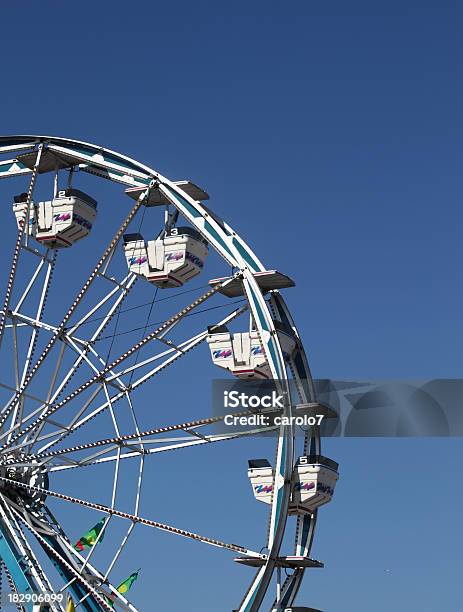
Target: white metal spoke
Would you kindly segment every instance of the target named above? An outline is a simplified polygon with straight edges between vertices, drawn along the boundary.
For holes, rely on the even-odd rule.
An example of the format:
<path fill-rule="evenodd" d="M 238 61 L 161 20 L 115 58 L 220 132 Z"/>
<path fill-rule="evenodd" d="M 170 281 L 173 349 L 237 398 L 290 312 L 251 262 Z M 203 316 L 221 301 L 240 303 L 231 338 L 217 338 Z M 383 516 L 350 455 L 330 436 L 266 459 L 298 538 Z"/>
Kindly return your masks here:
<path fill-rule="evenodd" d="M 138 516 L 141 497 L 141 488 L 144 470 L 144 465 L 145 461 L 144 454 L 144 444 L 142 441 L 142 435 L 139 430 L 139 426 L 129 393 L 127 393 L 126 397 L 139 442 L 141 451 L 136 491 L 134 509 L 134 514 Z M 104 576 L 105 580 L 107 578 L 112 570 L 123 551 L 135 526 L 135 523 L 131 522 L 117 550 L 109 564 Z M 120 453 L 118 453 L 119 457 L 120 462 Z"/>
<path fill-rule="evenodd" d="M 163 444 L 159 448 L 153 449 L 140 448 L 127 453 L 98 459 L 103 455 L 123 447 L 130 449 L 130 445 L 126 444 L 126 436 L 119 438 L 103 440 L 79 446 L 52 452 L 30 457 L 30 460 L 39 461 L 40 466 L 47 471 L 51 472 L 65 469 L 83 467 L 120 459 L 133 458 L 173 450 L 239 438 L 269 432 L 275 428 L 269 427 L 255 429 L 225 434 L 211 434 L 198 436 L 193 439 L 186 437 L 160 438 L 151 440 L 143 439 L 143 445 L 154 444 Z M 225 417 L 221 416 L 164 428 L 170 431 L 183 431 L 194 436 L 198 428 L 213 424 L 222 421 Z M 106 445 L 110 446 L 84 459 L 77 460 L 65 457 L 68 454 Z M 21 467 L 34 465 L 33 463 L 21 461 L 8 461 L 8 465 Z M 230 416 L 243 416 L 256 414 L 252 412 L 240 412 Z M 153 432 L 141 432 L 138 436 L 151 435 Z M 62 464 L 57 464 L 55 459 L 61 457 Z M 160 428 L 154 432 L 163 433 Z M 128 436 L 132 440 L 132 435 Z M 50 462 L 51 467 L 47 466 Z"/>
<path fill-rule="evenodd" d="M 117 286 L 113 288 L 93 307 L 76 323 L 70 328 L 68 333 L 72 336 L 81 326 L 88 322 L 89 319 L 96 313 L 115 295 L 119 292 L 122 293 L 112 306 L 108 314 L 102 317 L 103 320 L 112 315 L 119 306 L 126 295 L 134 283 L 137 279 L 136 275 L 129 273 Z"/>
<path fill-rule="evenodd" d="M 147 443 L 146 437 L 160 435 L 177 431 L 183 431 L 186 433 L 191 433 L 198 428 L 218 423 L 224 421 L 225 415 L 221 415 L 167 426 L 156 428 L 141 432 L 138 430 L 132 434 L 120 435 L 116 437 L 103 439 L 54 451 L 44 452 L 30 455 L 29 459 L 38 461 L 90 449 L 109 445 L 120 446 L 124 446 L 126 442 L 137 441 L 143 441 L 143 445 Z M 230 416 L 235 417 L 248 416 L 256 413 L 249 411 L 240 411 L 242 412 L 230 413 Z M 11 465 L 22 465 L 12 461 Z M 170 438 L 165 441 L 171 441 Z"/>
<path fill-rule="evenodd" d="M 14 283 L 16 275 L 23 237 L 25 234 L 27 240 L 27 235 L 29 231 L 29 212 L 35 185 L 38 172 L 38 168 L 43 150 L 43 144 L 39 144 L 37 160 L 33 170 L 27 194 L 26 207 L 24 214 L 20 222 L 10 270 L 8 278 L 2 312 L 0 314 L 0 348 L 2 343 L 5 327 L 7 314 L 9 307 Z"/>
<path fill-rule="evenodd" d="M 241 546 L 235 544 L 231 544 L 212 538 L 198 534 L 163 523 L 132 514 L 120 511 L 105 505 L 92 502 L 39 487 L 24 484 L 8 478 L 0 476 L 0 480 L 20 488 L 41 493 L 64 501 L 90 508 L 109 515 L 129 520 L 135 523 L 137 523 L 187 538 L 202 542 L 212 546 L 244 554 L 248 556 L 260 559 L 265 559 L 266 555 L 261 554 Z"/>
<path fill-rule="evenodd" d="M 110 456 L 99 458 L 95 458 L 114 449 L 106 450 L 96 454 L 92 457 L 80 461 L 67 459 L 62 458 L 63 464 L 59 465 L 54 464 L 46 469 L 47 473 L 64 471 L 64 470 L 97 465 L 115 461 L 136 458 L 142 455 L 146 456 L 164 452 L 188 448 L 236 439 L 270 432 L 268 427 L 248 431 L 225 434 L 216 434 L 210 435 L 204 438 L 198 438 L 190 440 L 185 440 L 170 444 L 166 444 L 157 448 L 150 448 L 143 451 L 137 450 Z"/>
<path fill-rule="evenodd" d="M 56 252 L 52 260 L 47 265 L 47 269 L 35 315 L 35 319 L 30 338 L 20 382 L 18 386 L 22 387 L 30 367 L 31 362 L 34 352 L 39 332 L 39 326 L 43 313 L 47 296 L 50 286 L 51 279 L 56 258 Z M 11 420 L 12 425 L 22 426 L 22 422 L 24 405 L 24 398 L 22 395 L 14 408 Z"/>
<path fill-rule="evenodd" d="M 30 293 L 42 269 L 46 260 L 44 256 L 44 258 L 40 258 L 40 260 L 29 282 L 19 300 L 13 311 L 20 311 L 22 305 Z"/>

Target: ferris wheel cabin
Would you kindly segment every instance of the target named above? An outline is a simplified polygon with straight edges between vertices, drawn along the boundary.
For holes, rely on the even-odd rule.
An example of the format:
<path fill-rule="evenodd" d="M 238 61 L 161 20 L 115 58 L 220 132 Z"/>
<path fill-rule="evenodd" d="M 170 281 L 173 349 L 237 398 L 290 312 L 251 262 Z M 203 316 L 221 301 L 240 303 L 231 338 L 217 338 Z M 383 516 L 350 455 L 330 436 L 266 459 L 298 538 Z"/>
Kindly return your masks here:
<path fill-rule="evenodd" d="M 52 200 L 36 203 L 31 202 L 29 206 L 29 233 L 34 239 L 48 247 L 53 249 L 70 247 L 76 242 L 84 238 L 90 233 L 97 214 L 97 202 L 81 190 L 69 188 L 58 192 Z M 23 193 L 14 197 L 13 210 L 17 219 L 18 228 L 27 213 L 27 194 Z"/>
<path fill-rule="evenodd" d="M 271 505 L 273 489 L 274 471 L 271 465 L 267 459 L 254 459 L 248 461 L 249 468 L 248 473 L 256 500 Z"/>
<path fill-rule="evenodd" d="M 290 508 L 290 513 L 295 514 L 299 514 L 310 513 L 321 506 L 331 501 L 338 478 L 338 463 L 326 457 L 319 455 L 312 456 L 300 456 L 297 462 L 293 473 L 292 490 L 292 502 Z"/>
<path fill-rule="evenodd" d="M 235 376 L 241 379 L 267 379 L 272 377 L 267 358 L 256 330 L 232 334 L 225 325 L 208 327 L 209 334 L 207 339 L 211 352 L 213 363 L 217 366 L 227 370 Z M 282 323 L 275 320 L 274 324 L 282 347 L 284 358 L 288 360 L 294 352 L 296 345 L 296 340 L 292 331 Z"/>
<path fill-rule="evenodd" d="M 145 278 L 160 288 L 170 288 L 179 287 L 201 273 L 208 253 L 208 247 L 206 241 L 196 229 L 187 227 L 172 228 L 168 235 L 146 242 L 140 233 L 124 235 L 124 250 L 128 268 L 134 273 Z"/>

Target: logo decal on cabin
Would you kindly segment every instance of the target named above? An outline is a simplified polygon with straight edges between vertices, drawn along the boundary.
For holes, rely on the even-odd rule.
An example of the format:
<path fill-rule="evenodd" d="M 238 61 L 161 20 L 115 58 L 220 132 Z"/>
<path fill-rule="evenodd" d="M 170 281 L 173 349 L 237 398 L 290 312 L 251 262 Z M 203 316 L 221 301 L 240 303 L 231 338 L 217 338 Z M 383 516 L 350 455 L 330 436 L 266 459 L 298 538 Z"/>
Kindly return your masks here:
<path fill-rule="evenodd" d="M 299 482 L 297 484 L 296 482 L 295 489 L 297 491 L 309 491 L 315 488 L 315 484 L 313 482 L 301 484 L 303 483 Z"/>
<path fill-rule="evenodd" d="M 221 350 L 217 350 L 213 351 L 213 357 L 216 358 L 226 358 L 231 356 L 232 354 L 232 350 L 230 349 L 225 349 Z"/>
<path fill-rule="evenodd" d="M 273 485 L 258 485 L 254 487 L 257 494 L 264 493 L 271 493 L 273 489 Z"/>
<path fill-rule="evenodd" d="M 170 262 L 171 261 L 178 261 L 182 259 L 183 257 L 183 253 L 181 252 L 176 252 L 174 253 L 168 253 L 166 256 L 166 261 Z"/>
<path fill-rule="evenodd" d="M 53 216 L 55 221 L 66 221 L 70 219 L 71 217 L 71 213 L 59 213 L 61 214 L 56 214 Z"/>
<path fill-rule="evenodd" d="M 147 261 L 147 257 L 141 256 L 143 257 L 130 257 L 128 260 L 129 265 L 140 265 L 146 262 Z"/>

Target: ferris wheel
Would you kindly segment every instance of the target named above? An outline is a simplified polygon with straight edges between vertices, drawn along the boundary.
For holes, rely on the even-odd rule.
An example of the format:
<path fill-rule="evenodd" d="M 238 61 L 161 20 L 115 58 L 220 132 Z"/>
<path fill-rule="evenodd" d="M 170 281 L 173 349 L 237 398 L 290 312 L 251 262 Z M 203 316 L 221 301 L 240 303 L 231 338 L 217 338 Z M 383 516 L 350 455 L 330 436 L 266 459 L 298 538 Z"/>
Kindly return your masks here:
<path fill-rule="evenodd" d="M 298 439 L 293 416 L 319 413 L 332 416 L 317 400 L 303 344 L 281 292 L 295 285 L 289 276 L 265 267 L 243 239 L 205 203 L 209 194 L 188 180 L 172 181 L 135 160 L 102 147 L 70 139 L 44 136 L 0 137 L 0 178 L 12 178 L 11 213 L 17 232 L 11 262 L 4 262 L 5 294 L 0 313 L 0 571 L 5 597 L 20 610 L 135 610 L 137 568 L 123 581 L 118 569 L 129 554 L 134 533 L 145 529 L 144 538 L 156 538 L 155 530 L 185 538 L 232 554 L 235 562 L 250 568 L 249 587 L 235 602 L 236 611 L 315 611 L 295 603 L 306 569 L 324 566 L 310 556 L 319 507 L 331 500 L 338 475 L 338 464 L 321 454 L 319 422 L 311 424 Z M 258 380 L 272 380 L 285 399 L 280 425 L 274 425 L 275 459 L 249 459 L 250 496 L 267 505 L 268 529 L 261 529 L 259 548 L 222 541 L 219 533 L 205 534 L 189 529 L 187 508 L 184 524 L 171 524 L 141 511 L 145 490 L 153 487 L 156 457 L 162 457 L 165 472 L 168 458 L 201 449 L 212 458 L 218 443 L 251 437 L 263 429 L 216 431 L 225 415 L 198 414 L 203 398 L 197 397 L 195 412 L 177 410 L 155 389 L 177 368 L 184 367 L 182 381 L 189 387 L 188 371 L 198 384 L 209 385 L 207 380 L 197 381 L 195 364 L 207 358 L 209 369 L 245 383 Z M 111 186 L 110 198 L 120 197 L 121 206 L 99 201 L 95 195 L 102 184 Z M 143 305 L 148 316 L 142 325 L 126 327 Z M 203 285 L 186 284 L 201 277 Z M 288 533 L 295 541 L 288 552 Z M 160 398 L 153 409 L 151 398 Z M 171 609 L 177 609 L 173 593 Z"/>

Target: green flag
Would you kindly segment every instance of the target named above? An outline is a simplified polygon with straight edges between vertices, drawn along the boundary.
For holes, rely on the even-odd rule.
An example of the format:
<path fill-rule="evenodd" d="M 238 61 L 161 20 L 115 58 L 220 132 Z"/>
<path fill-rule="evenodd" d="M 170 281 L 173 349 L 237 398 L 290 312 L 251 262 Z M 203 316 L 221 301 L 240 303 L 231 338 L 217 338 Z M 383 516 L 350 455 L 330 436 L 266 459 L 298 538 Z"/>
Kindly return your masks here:
<path fill-rule="evenodd" d="M 105 522 L 105 518 L 102 518 L 98 523 L 87 532 L 78 540 L 74 546 L 75 549 L 81 552 L 92 547 L 95 543 L 103 527 Z M 102 535 L 98 541 L 100 542 L 103 541 L 104 535 L 104 531 Z"/>
<path fill-rule="evenodd" d="M 121 594 L 124 594 L 128 592 L 134 582 L 137 580 L 140 569 L 133 573 L 117 587 L 117 591 Z M 105 596 L 105 599 L 109 605 L 114 606 L 115 594 L 111 594 L 109 598 Z"/>
<path fill-rule="evenodd" d="M 133 573 L 124 581 L 117 587 L 118 592 L 122 594 L 127 593 L 131 587 L 133 583 L 137 580 L 140 569 L 137 570 L 137 571 Z"/>

